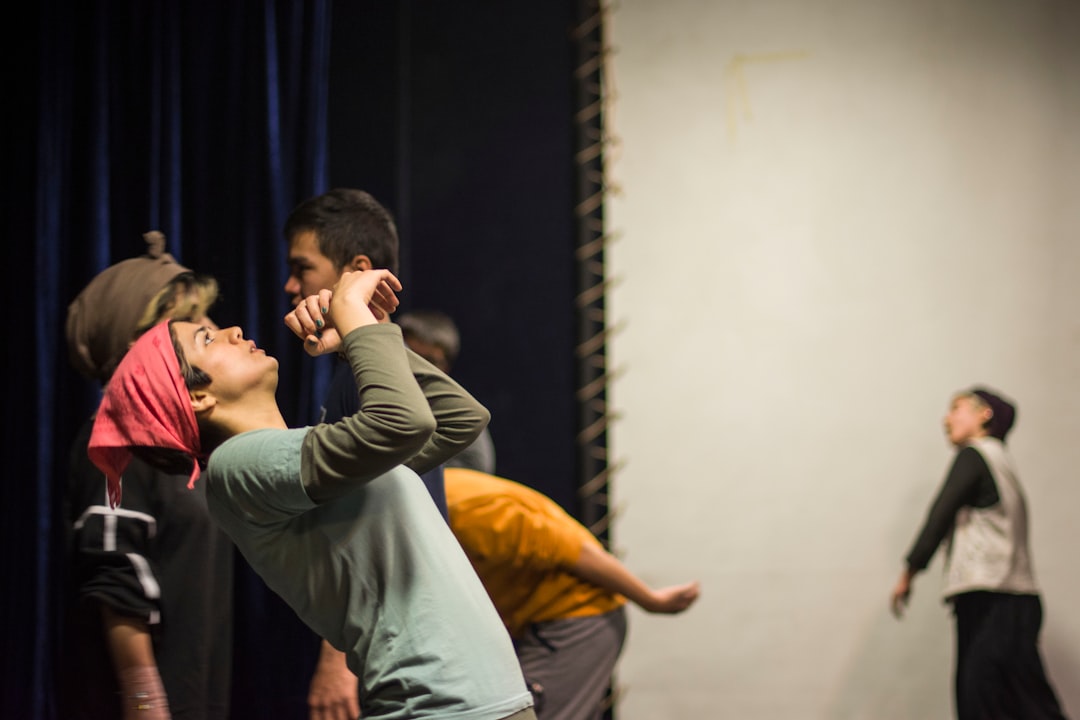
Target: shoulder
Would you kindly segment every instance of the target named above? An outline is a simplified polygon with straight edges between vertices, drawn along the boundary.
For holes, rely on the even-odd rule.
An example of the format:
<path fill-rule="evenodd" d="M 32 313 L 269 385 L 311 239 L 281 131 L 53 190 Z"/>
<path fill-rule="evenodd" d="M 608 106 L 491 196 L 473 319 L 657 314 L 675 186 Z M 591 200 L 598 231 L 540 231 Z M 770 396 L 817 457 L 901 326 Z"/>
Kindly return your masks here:
<path fill-rule="evenodd" d="M 214 450 L 209 459 L 206 469 L 219 472 L 230 470 L 240 463 L 259 466 L 278 461 L 298 451 L 299 447 L 309 428 L 296 429 L 261 429 L 242 433 L 227 440 Z"/>
<path fill-rule="evenodd" d="M 311 506 L 300 480 L 300 448 L 310 428 L 287 429 L 266 429 L 243 433 L 227 440 L 212 453 L 206 468 L 206 476 L 208 496 L 248 514 L 263 511 L 288 512 L 298 509 L 307 509 Z"/>
<path fill-rule="evenodd" d="M 978 474 L 989 472 L 987 461 L 978 445 L 971 444 L 965 446 L 958 451 L 953 464 L 955 468 Z"/>
<path fill-rule="evenodd" d="M 468 468 L 446 466 L 444 470 L 444 482 L 448 501 L 451 505 L 463 507 L 514 508 L 523 511 L 534 510 L 544 506 L 550 501 L 538 492 L 524 485 L 480 471 Z"/>
<path fill-rule="evenodd" d="M 575 544 L 586 529 L 555 502 L 541 493 L 525 485 L 476 471 L 458 468 L 446 468 L 444 472 L 446 492 L 452 527 L 458 532 L 491 535 L 503 534 L 516 537 L 519 541 L 528 537 L 558 538 Z"/>

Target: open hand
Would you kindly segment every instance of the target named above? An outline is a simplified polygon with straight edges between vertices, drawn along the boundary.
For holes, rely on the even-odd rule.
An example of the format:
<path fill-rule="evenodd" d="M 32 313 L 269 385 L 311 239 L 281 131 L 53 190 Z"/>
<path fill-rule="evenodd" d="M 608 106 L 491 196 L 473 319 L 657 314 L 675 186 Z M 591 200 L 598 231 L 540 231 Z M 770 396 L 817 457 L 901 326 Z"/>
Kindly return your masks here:
<path fill-rule="evenodd" d="M 674 614 L 681 613 L 690 607 L 698 598 L 700 594 L 700 585 L 697 581 L 689 583 L 663 588 L 653 591 L 653 597 L 648 606 L 643 608 L 652 613 Z"/>

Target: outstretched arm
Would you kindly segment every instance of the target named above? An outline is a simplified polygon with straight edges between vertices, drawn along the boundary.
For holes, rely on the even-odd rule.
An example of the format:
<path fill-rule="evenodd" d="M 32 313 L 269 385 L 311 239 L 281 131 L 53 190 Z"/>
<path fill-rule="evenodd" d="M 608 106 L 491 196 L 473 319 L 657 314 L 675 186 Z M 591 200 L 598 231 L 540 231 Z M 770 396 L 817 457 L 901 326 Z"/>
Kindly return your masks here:
<path fill-rule="evenodd" d="M 634 575 L 616 558 L 602 548 L 590 543 L 584 543 L 578 561 L 568 569 L 570 573 L 598 587 L 624 596 L 648 612 L 671 614 L 683 612 L 696 601 L 700 593 L 699 582 L 693 582 L 654 590 Z"/>

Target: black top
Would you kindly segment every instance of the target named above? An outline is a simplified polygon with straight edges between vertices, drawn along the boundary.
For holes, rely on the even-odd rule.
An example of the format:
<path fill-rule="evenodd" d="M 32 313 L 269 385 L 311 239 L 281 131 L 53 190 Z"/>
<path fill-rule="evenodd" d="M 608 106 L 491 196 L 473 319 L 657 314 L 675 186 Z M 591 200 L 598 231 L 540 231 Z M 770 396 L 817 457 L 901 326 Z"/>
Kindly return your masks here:
<path fill-rule="evenodd" d="M 921 571 L 928 565 L 936 549 L 951 530 L 957 513 L 963 507 L 987 508 L 997 504 L 1000 500 L 995 481 L 983 456 L 974 447 L 966 446 L 958 452 L 943 485 L 930 509 L 923 526 L 906 559 L 909 569 L 913 572 Z"/>
<path fill-rule="evenodd" d="M 234 549 L 231 540 L 209 519 L 203 482 L 188 490 L 188 474 L 166 474 L 135 458 L 123 474 L 122 506 L 112 511 L 107 505 L 105 476 L 90 462 L 86 450 L 93 422 L 87 421 L 74 442 L 65 504 L 69 555 L 60 690 L 60 716 L 66 719 L 121 718 L 117 681 L 103 631 L 102 604 L 121 615 L 138 618 L 148 624 L 158 667 L 174 720 L 224 720 L 229 717 L 232 659 Z"/>

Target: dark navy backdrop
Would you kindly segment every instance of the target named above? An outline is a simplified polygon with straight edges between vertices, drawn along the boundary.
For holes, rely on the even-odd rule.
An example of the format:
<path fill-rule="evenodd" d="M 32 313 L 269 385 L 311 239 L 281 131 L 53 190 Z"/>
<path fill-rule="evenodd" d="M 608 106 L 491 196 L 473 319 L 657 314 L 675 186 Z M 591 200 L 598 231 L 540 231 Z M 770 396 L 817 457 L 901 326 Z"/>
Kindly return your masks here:
<path fill-rule="evenodd" d="M 454 374 L 492 410 L 499 473 L 540 488 L 575 512 L 572 59 L 569 37 L 576 3 L 418 2 L 251 0 L 233 3 L 44 0 L 18 23 L 4 49 L 5 101 L 3 224 L 4 305 L 9 332 L 4 344 L 6 480 L 0 485 L 4 638 L 0 717 L 53 720 L 53 667 L 62 629 L 57 620 L 60 556 L 58 502 L 70 439 L 97 397 L 68 367 L 62 332 L 65 306 L 95 272 L 142 249 L 141 232 L 161 228 L 181 262 L 218 276 L 224 292 L 215 319 L 241 325 L 282 360 L 281 402 L 291 423 L 310 419 L 327 367 L 304 356 L 281 329 L 285 270 L 281 223 L 295 202 L 334 185 L 367 188 L 395 212 L 403 237 L 404 308 L 441 308 L 455 317 L 463 333 L 463 352 Z M 308 631 L 243 568 L 237 587 L 237 656 L 233 718 L 302 718 L 315 647 Z"/>

